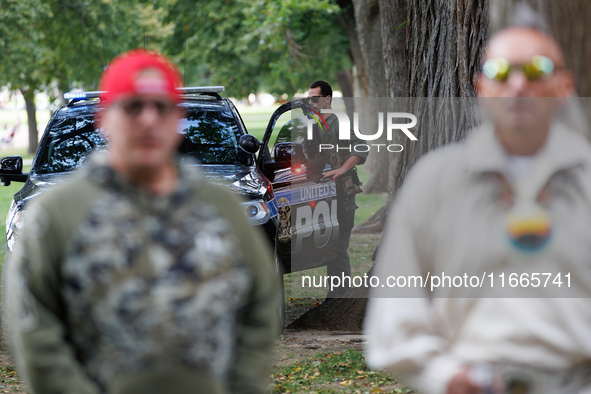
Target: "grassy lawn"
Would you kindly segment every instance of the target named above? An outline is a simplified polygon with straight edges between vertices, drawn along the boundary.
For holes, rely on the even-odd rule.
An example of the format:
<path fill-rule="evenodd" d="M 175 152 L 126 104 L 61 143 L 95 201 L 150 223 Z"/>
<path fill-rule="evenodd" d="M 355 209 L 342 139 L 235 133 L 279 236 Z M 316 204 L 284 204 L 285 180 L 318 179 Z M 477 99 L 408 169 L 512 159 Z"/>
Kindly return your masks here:
<path fill-rule="evenodd" d="M 269 393 L 296 393 L 300 392 L 313 393 L 333 393 L 337 392 L 354 393 L 412 393 L 415 392 L 399 384 L 396 378 L 388 373 L 372 371 L 366 366 L 361 350 L 346 350 L 328 353 L 319 352 L 314 356 L 293 365 L 273 368 L 273 372 L 270 378 Z"/>

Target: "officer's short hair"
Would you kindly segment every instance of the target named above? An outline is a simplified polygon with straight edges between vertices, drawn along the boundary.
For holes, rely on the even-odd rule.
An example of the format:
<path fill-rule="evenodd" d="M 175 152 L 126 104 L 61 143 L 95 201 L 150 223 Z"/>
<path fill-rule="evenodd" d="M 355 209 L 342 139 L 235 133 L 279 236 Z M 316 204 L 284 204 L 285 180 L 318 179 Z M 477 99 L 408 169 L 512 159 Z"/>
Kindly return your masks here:
<path fill-rule="evenodd" d="M 309 88 L 312 89 L 319 87 L 321 92 L 322 96 L 333 96 L 333 91 L 331 86 L 328 82 L 321 80 L 317 80 L 312 83 Z"/>

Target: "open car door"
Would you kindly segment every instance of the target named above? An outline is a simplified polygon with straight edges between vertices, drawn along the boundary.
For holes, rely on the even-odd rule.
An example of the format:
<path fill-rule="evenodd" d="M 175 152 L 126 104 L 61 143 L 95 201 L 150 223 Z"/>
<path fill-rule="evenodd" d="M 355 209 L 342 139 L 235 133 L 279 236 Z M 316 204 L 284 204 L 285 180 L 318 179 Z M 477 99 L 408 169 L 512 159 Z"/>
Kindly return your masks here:
<path fill-rule="evenodd" d="M 319 138 L 308 138 L 309 119 L 307 115 L 313 113 L 306 99 L 298 99 L 282 105 L 274 112 L 267 127 L 258 155 L 259 167 L 267 177 L 271 180 L 274 192 L 274 202 L 278 211 L 278 251 L 285 273 L 294 272 L 323 266 L 336 257 L 339 229 L 337 217 L 336 185 L 329 179 L 323 177 L 330 169 L 328 162 L 319 152 Z"/>

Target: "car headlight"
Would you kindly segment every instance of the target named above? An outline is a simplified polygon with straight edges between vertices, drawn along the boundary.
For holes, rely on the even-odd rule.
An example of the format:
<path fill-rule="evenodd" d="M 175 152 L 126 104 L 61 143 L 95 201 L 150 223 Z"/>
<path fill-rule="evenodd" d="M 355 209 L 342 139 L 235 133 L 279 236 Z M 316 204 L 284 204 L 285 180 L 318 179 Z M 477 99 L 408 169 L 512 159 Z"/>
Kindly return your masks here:
<path fill-rule="evenodd" d="M 16 204 L 13 200 L 7 214 L 6 223 L 6 236 L 7 246 L 12 252 L 16 238 L 16 232 L 21 228 L 23 221 L 21 220 L 23 211 L 22 205 Z"/>
<path fill-rule="evenodd" d="M 267 204 L 262 200 L 259 199 L 241 203 L 244 208 L 245 214 L 250 223 L 255 225 L 264 224 L 269 220 L 270 216 L 270 210 Z"/>

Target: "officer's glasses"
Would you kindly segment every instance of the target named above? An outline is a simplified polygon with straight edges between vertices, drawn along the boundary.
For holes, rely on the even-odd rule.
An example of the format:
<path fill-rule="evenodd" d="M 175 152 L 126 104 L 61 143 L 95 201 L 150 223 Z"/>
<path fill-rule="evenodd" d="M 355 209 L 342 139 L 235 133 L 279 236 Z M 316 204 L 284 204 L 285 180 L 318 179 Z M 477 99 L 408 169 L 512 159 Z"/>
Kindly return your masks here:
<path fill-rule="evenodd" d="M 140 115 L 146 107 L 151 107 L 155 108 L 156 112 L 162 117 L 166 116 L 172 113 L 176 107 L 175 103 L 169 100 L 146 100 L 137 98 L 139 99 L 132 99 L 125 101 L 121 102 L 120 105 L 124 112 L 131 117 L 136 117 Z"/>
<path fill-rule="evenodd" d="M 313 97 L 309 97 L 310 101 L 313 103 L 318 103 L 319 99 L 319 98 L 326 97 L 328 96 L 311 96 Z"/>
<path fill-rule="evenodd" d="M 520 68 L 528 81 L 536 81 L 551 75 L 555 70 L 554 62 L 549 57 L 538 55 L 531 58 L 531 60 L 522 64 L 510 64 L 508 60 L 502 58 L 488 59 L 483 65 L 482 70 L 485 76 L 496 81 L 501 82 L 507 81 L 510 75 L 515 68 Z"/>

